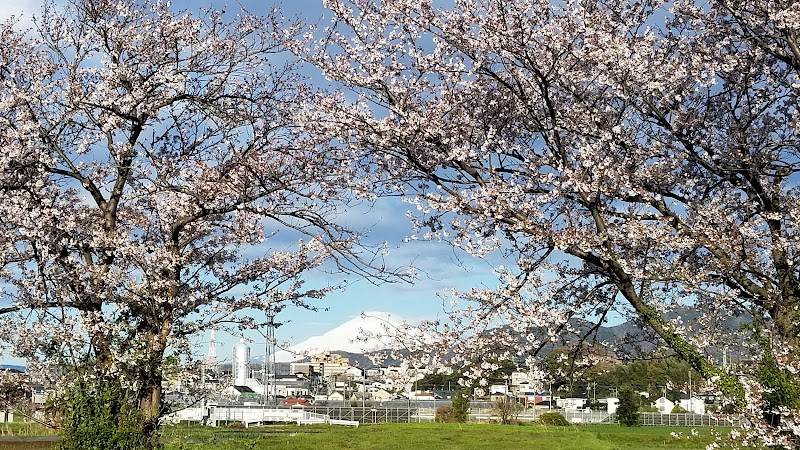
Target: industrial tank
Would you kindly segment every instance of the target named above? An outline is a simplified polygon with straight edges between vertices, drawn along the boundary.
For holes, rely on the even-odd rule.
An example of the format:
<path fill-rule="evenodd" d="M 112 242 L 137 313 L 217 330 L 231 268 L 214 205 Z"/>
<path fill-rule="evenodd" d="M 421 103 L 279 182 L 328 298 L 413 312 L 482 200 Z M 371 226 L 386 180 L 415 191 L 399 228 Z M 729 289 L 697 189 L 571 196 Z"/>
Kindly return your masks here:
<path fill-rule="evenodd" d="M 245 344 L 244 340 L 241 340 L 238 344 L 234 346 L 234 358 L 233 363 L 234 381 L 234 385 L 239 386 L 246 386 L 246 381 L 249 375 L 250 347 Z"/>

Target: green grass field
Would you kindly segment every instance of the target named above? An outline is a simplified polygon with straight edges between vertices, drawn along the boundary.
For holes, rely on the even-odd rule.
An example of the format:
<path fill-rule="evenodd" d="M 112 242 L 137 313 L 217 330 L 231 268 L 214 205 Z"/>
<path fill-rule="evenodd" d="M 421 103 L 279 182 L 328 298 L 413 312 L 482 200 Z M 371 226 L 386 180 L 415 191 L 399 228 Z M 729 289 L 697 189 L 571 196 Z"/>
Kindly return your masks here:
<path fill-rule="evenodd" d="M 356 428 L 337 426 L 301 426 L 287 424 L 245 429 L 220 427 L 216 428 L 169 426 L 164 428 L 163 434 L 166 450 L 423 450 L 460 450 L 464 449 L 489 450 L 619 450 L 702 449 L 714 440 L 708 428 L 697 428 L 698 436 L 691 436 L 691 428 L 663 427 L 643 427 L 629 428 L 616 425 L 583 425 L 560 428 L 534 425 L 454 424 L 389 424 L 367 425 Z M 0 424 L 0 450 L 48 450 L 53 448 L 53 431 L 32 423 Z M 684 437 L 675 439 L 670 432 L 682 433 Z M 42 440 L 30 441 L 31 436 L 40 436 Z M 727 433 L 728 429 L 718 431 Z"/>
<path fill-rule="evenodd" d="M 627 428 L 615 425 L 589 425 L 562 428 L 527 425 L 523 426 L 507 426 L 484 424 L 381 424 L 363 426 L 358 428 L 318 426 L 298 426 L 290 425 L 253 428 L 242 430 L 172 427 L 165 430 L 166 450 L 237 450 L 241 449 L 270 450 L 445 450 L 475 449 L 480 450 L 508 450 L 512 449 L 541 450 L 643 450 L 668 449 L 702 449 L 714 440 L 707 429 L 697 429 L 700 435 L 686 437 L 692 433 L 690 428 L 649 427 Z M 685 437 L 677 439 L 669 435 L 672 431 L 683 433 Z"/>

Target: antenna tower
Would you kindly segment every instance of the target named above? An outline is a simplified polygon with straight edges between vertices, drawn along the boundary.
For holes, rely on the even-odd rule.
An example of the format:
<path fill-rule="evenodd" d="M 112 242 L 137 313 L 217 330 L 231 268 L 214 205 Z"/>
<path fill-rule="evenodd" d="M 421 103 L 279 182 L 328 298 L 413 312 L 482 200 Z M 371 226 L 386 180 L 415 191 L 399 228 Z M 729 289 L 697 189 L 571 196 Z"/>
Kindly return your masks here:
<path fill-rule="evenodd" d="M 216 330 L 212 329 L 210 332 L 208 344 L 208 352 L 206 360 L 206 365 L 212 368 L 216 368 L 217 364 Z"/>

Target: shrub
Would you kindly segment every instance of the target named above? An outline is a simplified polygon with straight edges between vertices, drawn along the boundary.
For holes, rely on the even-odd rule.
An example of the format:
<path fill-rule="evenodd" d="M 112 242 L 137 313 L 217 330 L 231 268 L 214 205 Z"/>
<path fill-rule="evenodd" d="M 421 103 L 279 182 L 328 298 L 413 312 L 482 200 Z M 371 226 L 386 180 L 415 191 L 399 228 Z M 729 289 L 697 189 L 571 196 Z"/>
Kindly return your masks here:
<path fill-rule="evenodd" d="M 588 406 L 591 410 L 598 411 L 603 411 L 607 410 L 608 405 L 606 403 L 602 403 L 598 401 L 599 402 L 593 402 L 588 405 Z"/>
<path fill-rule="evenodd" d="M 64 427 L 61 440 L 57 446 L 58 450 L 151 450 L 164 448 L 158 441 L 158 433 L 147 432 L 153 424 L 147 422 L 139 411 L 136 401 L 131 392 L 123 388 L 118 380 L 100 380 L 89 383 L 81 380 L 67 390 L 63 396 L 52 406 L 63 419 Z"/>
<path fill-rule="evenodd" d="M 688 411 L 684 408 L 682 407 L 678 404 L 677 404 L 672 408 L 671 413 L 687 413 Z"/>
<path fill-rule="evenodd" d="M 771 347 L 771 342 L 760 336 L 759 342 L 764 350 L 757 377 L 764 388 L 762 399 L 764 403 L 762 407 L 762 414 L 765 421 L 772 427 L 778 427 L 787 420 L 782 415 L 781 408 L 792 409 L 800 409 L 800 388 L 797 384 L 797 379 L 779 366 Z"/>
<path fill-rule="evenodd" d="M 569 426 L 570 424 L 562 414 L 555 412 L 547 412 L 539 416 L 538 421 L 541 425 L 556 426 Z"/>
<path fill-rule="evenodd" d="M 456 422 L 463 423 L 467 422 L 470 405 L 469 395 L 464 389 L 460 389 L 452 399 L 452 407 Z"/>
<path fill-rule="evenodd" d="M 495 401 L 494 406 L 494 411 L 499 417 L 501 423 L 505 425 L 514 423 L 524 407 L 522 406 L 513 399 L 507 397 L 503 397 Z"/>
<path fill-rule="evenodd" d="M 454 408 L 450 406 L 440 406 L 436 408 L 435 415 L 435 422 L 451 423 L 458 422 Z"/>
<path fill-rule="evenodd" d="M 620 424 L 627 426 L 640 426 L 639 405 L 639 398 L 637 393 L 630 387 L 625 387 L 619 390 L 619 405 L 616 412 Z"/>

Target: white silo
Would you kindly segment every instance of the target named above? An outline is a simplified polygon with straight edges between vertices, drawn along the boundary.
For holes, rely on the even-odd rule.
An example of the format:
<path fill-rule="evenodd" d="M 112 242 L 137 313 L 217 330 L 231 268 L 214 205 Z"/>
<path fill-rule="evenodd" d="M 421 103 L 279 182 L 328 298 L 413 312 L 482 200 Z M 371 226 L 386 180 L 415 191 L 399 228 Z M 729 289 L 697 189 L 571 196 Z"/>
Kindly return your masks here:
<path fill-rule="evenodd" d="M 250 347 L 246 345 L 243 339 L 238 344 L 234 346 L 234 358 L 233 362 L 234 380 L 234 385 L 239 386 L 244 386 L 249 375 Z"/>

